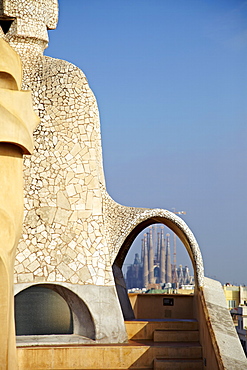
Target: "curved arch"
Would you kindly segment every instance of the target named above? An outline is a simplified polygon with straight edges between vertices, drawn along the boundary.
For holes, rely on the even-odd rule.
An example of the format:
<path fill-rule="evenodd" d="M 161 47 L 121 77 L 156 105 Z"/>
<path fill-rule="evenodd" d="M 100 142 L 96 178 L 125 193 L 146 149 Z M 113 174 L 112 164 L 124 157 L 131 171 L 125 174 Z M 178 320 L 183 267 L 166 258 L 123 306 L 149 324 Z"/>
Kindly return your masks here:
<path fill-rule="evenodd" d="M 194 270 L 195 285 L 201 288 L 204 284 L 204 267 L 201 252 L 195 237 L 190 229 L 183 220 L 172 212 L 161 209 L 154 209 L 152 210 L 146 210 L 136 215 L 132 221 L 128 225 L 118 240 L 115 250 L 119 251 L 115 259 L 114 265 L 116 265 L 121 268 L 129 249 L 134 240 L 141 231 L 151 224 L 162 223 L 171 229 L 180 239 L 186 248 L 191 259 Z"/>
<path fill-rule="evenodd" d="M 15 297 L 33 287 L 39 287 L 51 290 L 54 292 L 59 294 L 64 300 L 67 304 L 71 312 L 73 321 L 73 334 L 79 335 L 92 340 L 95 340 L 95 326 L 94 321 L 90 312 L 87 306 L 83 300 L 76 294 L 69 289 L 61 285 L 45 283 L 42 284 L 38 283 L 36 284 L 28 284 L 24 287 L 20 287 L 16 293 Z"/>

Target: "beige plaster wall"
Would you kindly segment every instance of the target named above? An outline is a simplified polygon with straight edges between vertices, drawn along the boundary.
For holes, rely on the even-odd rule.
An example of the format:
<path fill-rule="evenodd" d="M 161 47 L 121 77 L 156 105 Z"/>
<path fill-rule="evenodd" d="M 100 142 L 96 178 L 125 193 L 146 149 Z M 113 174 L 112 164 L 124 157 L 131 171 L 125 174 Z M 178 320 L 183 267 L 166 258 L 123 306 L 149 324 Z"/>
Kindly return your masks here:
<path fill-rule="evenodd" d="M 136 319 L 163 319 L 167 318 L 184 319 L 193 319 L 193 304 L 194 296 L 175 294 L 140 294 L 130 293 L 129 296 L 130 300 Z M 163 306 L 163 298 L 171 298 L 175 301 L 173 306 Z"/>
<path fill-rule="evenodd" d="M 33 144 L 32 131 L 38 122 L 38 118 L 34 113 L 32 109 L 31 96 L 30 92 L 26 92 L 20 91 L 20 85 L 22 72 L 20 59 L 11 47 L 0 37 L 0 168 L 1 180 L 0 203 L 0 277 L 1 281 L 0 288 L 0 326 L 1 330 L 0 341 L 0 365 L 1 369 L 8 369 L 12 370 L 17 369 L 15 339 L 14 314 L 13 287 L 13 269 L 17 244 L 21 235 L 23 216 L 23 153 L 31 153 Z"/>

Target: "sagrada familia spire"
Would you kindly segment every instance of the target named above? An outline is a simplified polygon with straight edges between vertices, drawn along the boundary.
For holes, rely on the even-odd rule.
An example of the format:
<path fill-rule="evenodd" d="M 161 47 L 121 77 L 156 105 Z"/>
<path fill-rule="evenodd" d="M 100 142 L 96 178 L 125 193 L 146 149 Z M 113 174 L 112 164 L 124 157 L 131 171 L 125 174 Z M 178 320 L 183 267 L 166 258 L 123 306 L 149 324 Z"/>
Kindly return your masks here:
<path fill-rule="evenodd" d="M 193 284 L 193 278 L 190 274 L 189 269 L 186 265 L 183 269 L 181 264 L 177 269 L 176 264 L 171 263 L 170 233 L 164 234 L 164 227 L 163 225 L 157 233 L 156 228 L 150 227 L 148 231 L 144 235 L 142 240 L 141 255 L 140 259 L 138 253 L 135 254 L 134 263 L 128 267 L 126 275 L 126 284 L 128 289 L 135 288 L 148 288 L 156 286 L 162 287 L 169 283 L 175 288 L 185 284 Z"/>

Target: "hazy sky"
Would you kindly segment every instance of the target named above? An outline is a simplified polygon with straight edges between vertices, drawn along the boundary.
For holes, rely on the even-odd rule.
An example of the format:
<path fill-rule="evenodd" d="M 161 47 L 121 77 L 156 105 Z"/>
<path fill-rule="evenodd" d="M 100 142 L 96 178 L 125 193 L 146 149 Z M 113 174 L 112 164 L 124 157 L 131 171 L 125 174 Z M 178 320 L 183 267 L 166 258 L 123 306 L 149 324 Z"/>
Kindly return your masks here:
<path fill-rule="evenodd" d="M 109 194 L 119 203 L 131 206 L 184 210 L 188 213 L 182 217 L 192 230 L 200 246 L 204 260 L 206 276 L 214 277 L 222 282 L 247 284 L 247 104 L 247 1 L 233 0 L 60 0 L 60 18 L 57 30 L 50 32 L 50 45 L 45 54 L 58 58 L 68 60 L 83 70 L 97 98 L 100 111 L 105 175 Z"/>

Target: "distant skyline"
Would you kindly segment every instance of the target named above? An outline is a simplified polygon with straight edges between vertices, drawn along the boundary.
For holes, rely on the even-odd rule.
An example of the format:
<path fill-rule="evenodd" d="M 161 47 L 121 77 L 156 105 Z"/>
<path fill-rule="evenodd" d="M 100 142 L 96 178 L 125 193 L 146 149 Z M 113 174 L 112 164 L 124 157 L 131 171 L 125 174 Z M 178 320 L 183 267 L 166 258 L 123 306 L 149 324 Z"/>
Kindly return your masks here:
<path fill-rule="evenodd" d="M 178 237 L 176 237 L 176 266 L 182 265 L 183 267 L 188 266 L 191 275 L 194 275 L 192 264 L 189 256 L 185 248 L 182 243 Z M 133 248 L 131 248 L 127 257 L 124 264 L 123 269 L 125 275 L 127 270 L 127 266 L 128 266 L 134 263 L 135 255 L 137 252 L 141 258 L 142 239 L 144 238 L 144 233 L 148 232 L 150 227 L 149 227 L 139 234 L 134 243 Z M 170 254 L 171 262 L 173 265 L 174 259 L 174 234 L 169 228 L 165 226 L 164 229 L 164 237 L 168 234 L 170 235 Z M 154 254 L 157 249 L 157 240 L 155 237 L 155 230 L 160 231 L 160 227 L 165 225 L 160 224 L 156 224 L 152 226 L 153 228 L 153 240 Z"/>
<path fill-rule="evenodd" d="M 60 18 L 57 30 L 49 32 L 50 44 L 45 54 L 70 61 L 84 71 L 98 102 L 101 120 L 104 166 L 108 193 L 119 203 L 130 206 L 184 210 L 187 216 L 181 216 L 193 231 L 202 252 L 205 268 L 205 275 L 215 278 L 223 283 L 247 284 L 247 228 L 246 224 L 247 194 L 247 103 L 247 1 L 233 0 L 171 0 L 60 0 Z"/>

